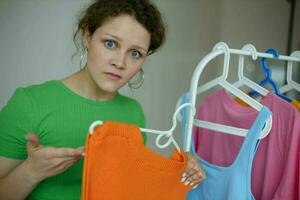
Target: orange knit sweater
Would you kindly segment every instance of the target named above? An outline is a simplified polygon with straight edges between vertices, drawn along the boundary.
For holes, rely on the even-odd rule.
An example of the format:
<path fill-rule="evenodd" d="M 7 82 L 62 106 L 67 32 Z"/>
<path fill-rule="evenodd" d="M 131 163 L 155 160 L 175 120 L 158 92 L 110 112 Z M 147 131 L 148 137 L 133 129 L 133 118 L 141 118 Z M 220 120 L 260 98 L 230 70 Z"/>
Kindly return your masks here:
<path fill-rule="evenodd" d="M 174 151 L 170 158 L 166 158 L 161 156 L 148 148 L 144 146 L 142 136 L 139 127 L 130 125 L 112 122 L 105 122 L 104 124 L 95 128 L 93 135 L 88 135 L 86 145 L 86 156 L 84 162 L 84 166 L 82 192 L 82 200 L 182 200 L 186 199 L 186 195 L 192 186 L 185 186 L 181 181 L 181 176 L 186 166 L 187 158 L 185 154 Z"/>

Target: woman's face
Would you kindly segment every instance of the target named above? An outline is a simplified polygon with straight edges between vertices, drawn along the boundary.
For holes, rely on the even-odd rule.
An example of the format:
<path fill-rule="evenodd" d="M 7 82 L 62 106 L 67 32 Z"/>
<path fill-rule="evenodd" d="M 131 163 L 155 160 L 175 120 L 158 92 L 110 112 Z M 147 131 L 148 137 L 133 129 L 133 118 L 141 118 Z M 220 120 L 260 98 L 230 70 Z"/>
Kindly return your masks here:
<path fill-rule="evenodd" d="M 120 15 L 120 16 L 109 18 L 91 35 L 87 32 L 84 36 L 84 45 L 88 48 L 87 67 L 88 73 L 99 89 L 108 93 L 114 93 L 131 79 L 140 69 L 146 57 L 150 43 L 151 36 L 149 32 L 131 16 L 127 15 Z"/>

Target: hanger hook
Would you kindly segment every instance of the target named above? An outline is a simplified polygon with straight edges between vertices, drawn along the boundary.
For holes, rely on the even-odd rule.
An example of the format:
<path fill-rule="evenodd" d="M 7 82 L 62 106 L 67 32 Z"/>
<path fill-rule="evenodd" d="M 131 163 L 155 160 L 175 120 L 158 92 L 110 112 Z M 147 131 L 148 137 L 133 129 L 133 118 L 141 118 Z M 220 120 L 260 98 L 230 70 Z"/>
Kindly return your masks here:
<path fill-rule="evenodd" d="M 294 82 L 292 79 L 293 66 L 293 62 L 292 61 L 288 61 L 287 68 L 287 83 L 289 84 L 290 82 Z M 290 54 L 291 57 L 295 57 L 300 59 L 300 51 L 295 51 Z"/>
<path fill-rule="evenodd" d="M 98 126 L 103 124 L 103 122 L 101 121 L 95 121 L 90 125 L 89 130 L 89 134 L 91 134 L 92 136 L 94 129 L 95 128 Z"/>
<path fill-rule="evenodd" d="M 251 54 L 253 60 L 256 60 L 258 56 L 257 55 L 257 51 L 255 47 L 253 47 L 255 46 L 251 44 L 247 44 L 243 46 L 242 49 L 242 50 L 249 51 Z"/>
<path fill-rule="evenodd" d="M 252 59 L 252 60 L 256 60 L 258 56 L 257 55 L 257 51 L 255 47 L 251 44 L 247 44 L 242 47 L 242 50 L 250 52 Z M 240 55 L 239 57 L 238 74 L 239 80 L 244 80 L 244 55 Z"/>
<path fill-rule="evenodd" d="M 265 80 L 262 81 L 260 85 L 264 85 L 266 83 L 264 82 L 269 82 L 273 87 L 275 91 L 276 94 L 280 94 L 278 87 L 272 79 L 272 74 L 271 76 L 272 71 L 268 66 L 267 62 L 267 58 L 263 57 L 261 61 L 262 62 L 262 66 L 264 73 L 265 71 L 266 76 Z M 279 56 L 279 52 L 276 50 L 272 48 L 268 48 L 265 52 L 271 54 L 276 58 L 280 57 Z"/>
<path fill-rule="evenodd" d="M 225 42 L 219 42 L 213 47 L 213 51 L 222 50 L 224 53 L 224 59 L 223 72 L 222 77 L 224 81 L 227 79 L 229 70 L 230 56 L 230 50 L 228 46 Z"/>
<path fill-rule="evenodd" d="M 213 47 L 213 51 L 222 50 L 226 53 L 230 53 L 230 50 L 228 45 L 224 42 L 219 42 Z"/>
<path fill-rule="evenodd" d="M 271 71 L 267 64 L 267 58 L 263 57 L 262 60 L 262 66 L 264 71 L 266 72 L 267 76 L 271 78 L 270 75 L 271 75 Z M 265 52 L 271 54 L 276 58 L 280 57 L 279 56 L 279 52 L 276 50 L 272 48 L 268 48 Z"/>

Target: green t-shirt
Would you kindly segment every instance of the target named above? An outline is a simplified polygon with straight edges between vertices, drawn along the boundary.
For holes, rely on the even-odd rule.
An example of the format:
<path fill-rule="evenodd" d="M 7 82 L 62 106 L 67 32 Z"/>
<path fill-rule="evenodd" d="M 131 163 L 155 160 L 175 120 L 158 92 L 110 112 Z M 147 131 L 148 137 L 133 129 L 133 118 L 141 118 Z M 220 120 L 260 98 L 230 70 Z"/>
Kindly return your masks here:
<path fill-rule="evenodd" d="M 16 159 L 26 159 L 27 155 L 26 150 L 26 142 L 25 135 L 30 132 L 35 133 L 39 136 L 41 144 L 45 146 L 62 147 L 77 147 L 85 145 L 86 138 L 90 124 L 96 120 L 109 121 L 114 121 L 137 125 L 141 127 L 145 127 L 145 118 L 140 104 L 136 101 L 128 97 L 117 94 L 112 100 L 106 101 L 98 101 L 87 99 L 76 94 L 66 87 L 61 81 L 53 80 L 37 85 L 17 89 L 12 97 L 0 113 L 0 156 Z M 29 196 L 28 199 L 33 200 L 76 200 L 80 199 L 83 164 L 83 160 L 80 160 L 67 170 L 59 175 L 47 178 L 39 184 Z M 146 137 L 143 133 L 144 141 L 146 144 Z"/>

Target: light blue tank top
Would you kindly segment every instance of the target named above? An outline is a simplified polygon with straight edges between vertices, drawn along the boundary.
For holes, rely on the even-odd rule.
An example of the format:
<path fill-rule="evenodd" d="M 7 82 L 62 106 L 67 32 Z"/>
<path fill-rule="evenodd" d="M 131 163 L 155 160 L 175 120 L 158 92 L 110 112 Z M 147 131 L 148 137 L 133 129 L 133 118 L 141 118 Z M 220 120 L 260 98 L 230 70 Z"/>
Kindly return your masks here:
<path fill-rule="evenodd" d="M 196 154 L 194 146 L 194 141 L 192 138 L 191 152 L 202 166 L 206 174 L 206 179 L 196 188 L 192 190 L 188 193 L 187 200 L 254 200 L 254 197 L 251 191 L 251 174 L 252 164 L 254 157 L 256 151 L 259 145 L 260 140 L 258 138 L 264 126 L 266 121 L 271 114 L 271 112 L 268 108 L 264 106 L 258 115 L 255 121 L 247 134 L 245 138 L 238 154 L 235 160 L 230 166 L 226 167 L 219 166 L 209 163 Z M 186 122 L 186 115 L 184 110 L 182 113 L 182 119 L 183 127 L 185 127 Z M 182 130 L 183 142 L 185 139 L 185 128 L 183 128 Z M 182 100 L 185 102 L 189 101 L 185 95 Z"/>

